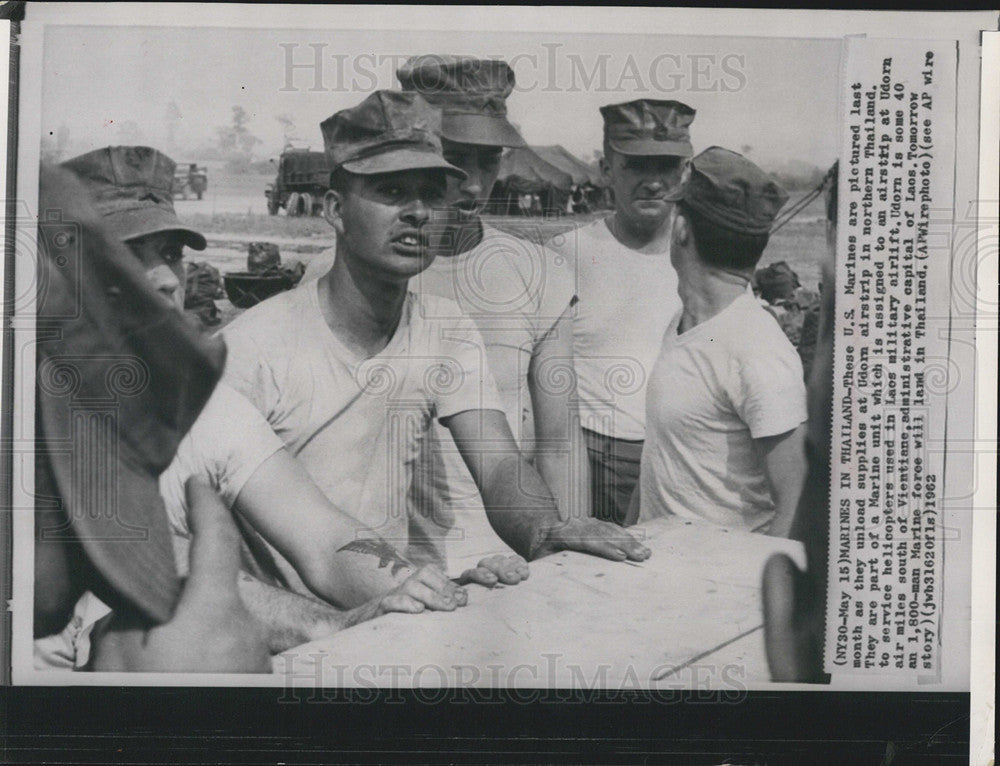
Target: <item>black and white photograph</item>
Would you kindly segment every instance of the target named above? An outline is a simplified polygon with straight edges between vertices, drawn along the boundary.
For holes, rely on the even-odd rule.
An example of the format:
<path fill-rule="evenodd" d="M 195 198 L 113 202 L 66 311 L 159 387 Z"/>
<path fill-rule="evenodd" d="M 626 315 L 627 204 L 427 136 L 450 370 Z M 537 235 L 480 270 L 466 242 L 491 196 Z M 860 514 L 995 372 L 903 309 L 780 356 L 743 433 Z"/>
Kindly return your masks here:
<path fill-rule="evenodd" d="M 964 736 L 981 737 L 973 762 L 993 750 L 992 724 L 968 707 L 992 698 L 995 537 L 995 402 L 996 293 L 983 292 L 983 274 L 996 274 L 996 191 L 981 186 L 996 148 L 985 115 L 998 96 L 985 68 L 998 13 L 894 14 L 717 10 L 78 4 L 28 4 L 16 38 L 19 80 L 7 149 L 16 164 L 7 206 L 4 468 L 10 495 L 10 678 L 15 685 L 53 687 L 262 687 L 278 702 L 368 701 L 372 694 L 415 693 L 424 708 L 505 696 L 558 706 L 582 695 L 635 692 L 666 716 L 686 694 L 737 707 L 759 692 L 944 694 L 965 700 Z"/>

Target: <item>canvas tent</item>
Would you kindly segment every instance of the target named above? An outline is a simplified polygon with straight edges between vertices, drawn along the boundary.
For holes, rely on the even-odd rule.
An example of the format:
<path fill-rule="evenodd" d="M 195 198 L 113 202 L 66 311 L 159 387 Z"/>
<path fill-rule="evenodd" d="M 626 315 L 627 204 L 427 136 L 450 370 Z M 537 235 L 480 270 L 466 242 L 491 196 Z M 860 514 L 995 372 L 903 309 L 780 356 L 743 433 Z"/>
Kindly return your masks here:
<path fill-rule="evenodd" d="M 588 184 L 592 186 L 599 187 L 603 185 L 600 173 L 598 169 L 587 164 L 560 145 L 531 147 L 535 154 L 550 164 L 570 175 L 575 186 L 582 186 Z"/>
<path fill-rule="evenodd" d="M 510 149 L 503 157 L 498 178 L 507 185 L 510 190 L 520 193 L 529 192 L 542 192 L 552 187 L 567 194 L 574 184 L 572 176 L 544 159 L 529 147 Z"/>
<path fill-rule="evenodd" d="M 534 195 L 536 208 L 533 214 L 564 210 L 574 184 L 572 176 L 540 157 L 529 147 L 509 149 L 502 157 L 497 183 L 493 191 L 491 207 L 502 214 L 517 214 L 519 210 L 518 198 L 523 195 Z"/>

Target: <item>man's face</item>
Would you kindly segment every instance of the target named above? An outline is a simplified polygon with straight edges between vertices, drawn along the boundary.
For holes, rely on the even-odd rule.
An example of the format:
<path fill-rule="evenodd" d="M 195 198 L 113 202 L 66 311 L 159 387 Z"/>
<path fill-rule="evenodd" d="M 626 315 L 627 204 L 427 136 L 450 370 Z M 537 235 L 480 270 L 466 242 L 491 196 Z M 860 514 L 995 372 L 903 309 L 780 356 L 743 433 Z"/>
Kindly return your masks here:
<path fill-rule="evenodd" d="M 669 217 L 673 203 L 678 199 L 688 162 L 682 158 L 674 156 L 638 156 L 624 155 L 612 150 L 602 162 L 602 171 L 614 194 L 616 212 L 623 221 L 642 231 L 654 230 L 663 225 Z"/>
<path fill-rule="evenodd" d="M 392 173 L 348 176 L 348 189 L 331 193 L 333 208 L 328 215 L 343 243 L 345 255 L 355 263 L 362 266 L 381 279 L 407 280 L 429 266 L 435 257 L 428 245 L 428 233 L 424 228 L 434 210 L 444 207 L 446 196 L 446 176 L 441 170 L 409 170 Z"/>
<path fill-rule="evenodd" d="M 457 142 L 442 138 L 443 154 L 446 161 L 462 170 L 468 175 L 463 181 L 456 177 L 449 177 L 447 195 L 449 205 L 458 211 L 461 222 L 471 221 L 480 215 L 489 198 L 498 176 L 503 147 L 463 143 Z"/>
<path fill-rule="evenodd" d="M 167 231 L 155 233 L 127 241 L 128 246 L 141 263 L 154 290 L 179 311 L 183 311 L 184 303 L 186 275 L 183 259 L 183 238 L 176 233 Z"/>

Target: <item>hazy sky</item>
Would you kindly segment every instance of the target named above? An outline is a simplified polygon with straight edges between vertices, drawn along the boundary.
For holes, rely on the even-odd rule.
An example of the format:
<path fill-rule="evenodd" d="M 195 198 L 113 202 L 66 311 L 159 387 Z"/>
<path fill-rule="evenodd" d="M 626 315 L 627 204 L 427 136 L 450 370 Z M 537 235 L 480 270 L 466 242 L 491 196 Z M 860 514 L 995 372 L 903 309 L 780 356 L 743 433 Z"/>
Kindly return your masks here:
<path fill-rule="evenodd" d="M 42 131 L 56 133 L 61 125 L 68 127 L 74 146 L 84 149 L 122 142 L 121 124 L 137 123 L 143 143 L 165 146 L 167 104 L 175 102 L 182 116 L 177 136 L 185 146 L 211 141 L 216 127 L 230 123 L 232 105 L 240 104 L 252 117 L 248 128 L 263 141 L 258 156 L 272 156 L 282 145 L 283 128 L 275 117 L 286 113 L 295 120 L 297 135 L 321 149 L 320 122 L 336 110 L 354 105 L 375 88 L 398 87 L 393 70 L 406 56 L 422 53 L 455 53 L 508 59 L 515 69 L 519 87 L 508 101 L 509 115 L 531 144 L 560 144 L 588 160 L 601 145 L 600 105 L 644 97 L 678 99 L 699 111 L 691 131 L 696 151 L 714 144 L 731 148 L 752 147 L 752 156 L 766 160 L 795 159 L 826 167 L 837 155 L 837 82 L 839 40 L 676 37 L 657 29 L 646 35 L 578 35 L 400 31 L 201 29 L 150 27 L 48 27 L 45 36 Z M 289 71 L 288 60 L 305 66 Z"/>

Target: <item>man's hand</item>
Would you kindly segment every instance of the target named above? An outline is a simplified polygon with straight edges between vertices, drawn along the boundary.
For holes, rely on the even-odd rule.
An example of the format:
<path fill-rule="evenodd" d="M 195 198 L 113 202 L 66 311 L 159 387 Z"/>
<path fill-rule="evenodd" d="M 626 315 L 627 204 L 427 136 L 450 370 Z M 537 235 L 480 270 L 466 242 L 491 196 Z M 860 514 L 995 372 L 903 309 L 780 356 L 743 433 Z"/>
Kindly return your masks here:
<path fill-rule="evenodd" d="M 114 614 L 101 630 L 95 629 L 92 653 L 93 670 L 101 671 L 208 672 L 272 672 L 264 629 L 248 612 L 237 592 L 237 573 L 239 568 L 238 533 L 230 513 L 209 485 L 192 477 L 185 486 L 193 534 L 190 552 L 190 572 L 172 618 L 168 623 L 150 628 L 130 614 Z"/>
<path fill-rule="evenodd" d="M 395 588 L 374 602 L 375 606 L 373 617 L 392 612 L 419 613 L 428 609 L 438 611 L 452 611 L 466 604 L 468 596 L 465 589 L 454 583 L 438 568 L 432 565 L 427 565 L 422 567 Z"/>
<path fill-rule="evenodd" d="M 529 575 L 528 565 L 524 558 L 518 555 L 512 555 L 496 554 L 479 561 L 477 567 L 464 571 L 456 580 L 457 584 L 462 585 L 474 583 L 490 588 L 500 583 L 507 585 L 513 585 L 527 579 Z"/>
<path fill-rule="evenodd" d="M 537 471 L 520 453 L 503 413 L 495 410 L 469 410 L 451 416 L 442 422 L 450 431 L 480 491 L 490 523 L 504 542 L 529 560 L 560 550 L 574 550 L 616 560 L 642 561 L 649 557 L 650 552 L 619 526 L 590 518 L 562 521 L 549 489 Z"/>
<path fill-rule="evenodd" d="M 649 558 L 651 551 L 618 525 L 592 518 L 575 518 L 551 527 L 538 552 L 539 556 L 562 550 L 576 551 L 618 561 L 643 561 Z"/>

